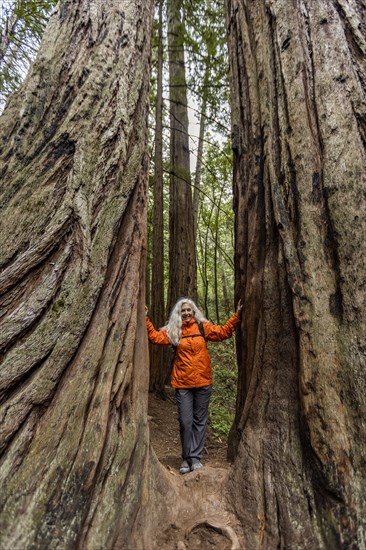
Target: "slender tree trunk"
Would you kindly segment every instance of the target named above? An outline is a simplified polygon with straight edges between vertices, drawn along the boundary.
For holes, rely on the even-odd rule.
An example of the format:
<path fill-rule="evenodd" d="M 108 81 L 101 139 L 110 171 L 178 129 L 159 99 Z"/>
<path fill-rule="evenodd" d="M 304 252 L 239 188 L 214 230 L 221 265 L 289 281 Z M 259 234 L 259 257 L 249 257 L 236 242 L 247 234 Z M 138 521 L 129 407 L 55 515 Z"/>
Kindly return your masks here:
<path fill-rule="evenodd" d="M 197 238 L 198 217 L 199 209 L 199 203 L 201 182 L 203 155 L 203 151 L 205 128 L 207 104 L 207 99 L 209 79 L 209 60 L 207 60 L 204 79 L 203 93 L 200 117 L 200 126 L 197 153 L 197 158 L 195 176 L 194 184 L 193 203 L 194 231 L 194 242 L 196 242 Z"/>
<path fill-rule="evenodd" d="M 204 302 L 205 314 L 208 319 L 209 317 L 209 303 L 208 305 L 209 298 L 208 294 L 209 288 L 208 272 L 209 270 L 208 266 L 209 248 L 209 235 L 211 224 L 211 220 L 213 215 L 215 203 L 213 201 L 211 204 L 211 209 L 207 220 L 206 221 L 206 228 L 204 244 L 203 260 L 204 264 L 203 266 L 204 280 Z"/>
<path fill-rule="evenodd" d="M 218 246 L 218 254 L 220 270 L 221 280 L 223 295 L 223 300 L 225 315 L 227 318 L 230 316 L 232 309 L 231 302 L 229 299 L 229 295 L 226 275 L 225 273 L 225 269 L 221 246 L 219 241 Z"/>
<path fill-rule="evenodd" d="M 219 293 L 218 289 L 219 279 L 218 251 L 219 245 L 219 214 L 221 205 L 222 195 L 223 190 L 221 187 L 220 196 L 218 202 L 216 206 L 215 220 L 214 231 L 212 231 L 212 234 L 214 246 L 214 288 L 215 302 L 216 320 L 219 325 L 220 323 Z"/>
<path fill-rule="evenodd" d="M 5 18 L 4 14 L 0 14 L 3 19 L 2 26 L 0 29 L 0 68 L 2 68 L 2 63 L 8 51 L 9 46 L 12 42 L 12 38 L 14 33 L 15 28 L 19 20 L 18 14 L 13 10 Z"/>
<path fill-rule="evenodd" d="M 170 114 L 171 137 L 170 142 L 170 220 L 169 224 L 170 230 L 169 256 L 170 260 L 168 302 L 168 310 L 170 311 L 177 299 L 182 296 L 189 296 L 196 300 L 196 261 L 194 237 L 193 211 L 191 185 L 189 144 L 187 98 L 187 91 L 185 73 L 184 48 L 184 26 L 181 19 L 182 4 L 181 0 L 168 0 L 168 38 L 169 62 Z"/>
<path fill-rule="evenodd" d="M 152 253 L 151 248 L 152 248 L 151 244 L 152 238 L 151 239 L 152 217 L 151 212 L 152 211 L 148 210 L 147 217 L 147 244 L 146 264 L 145 287 L 145 304 L 150 308 L 151 300 L 150 292 L 151 288 L 151 268 L 152 260 L 151 255 Z"/>
<path fill-rule="evenodd" d="M 366 317 L 364 276 L 366 269 L 365 209 L 366 57 L 365 2 L 334 0 L 290 2 L 286 0 L 249 2 L 226 0 L 231 71 L 236 227 L 236 295 L 244 299 L 242 330 L 238 348 L 240 368 L 236 422 L 231 435 L 231 454 L 235 459 L 232 475 L 233 502 L 244 526 L 247 548 L 365 548 L 366 517 L 363 443 L 366 437 L 365 406 L 365 347 Z"/>
<path fill-rule="evenodd" d="M 197 260 L 197 273 L 202 282 L 202 290 L 200 294 L 202 300 L 204 305 L 205 314 L 207 313 L 206 309 L 206 303 L 205 299 L 207 290 L 207 284 L 205 268 L 204 259 L 205 259 L 204 252 L 203 232 L 199 232 L 197 236 L 199 248 L 199 252 L 197 249 L 198 262 Z"/>
<path fill-rule="evenodd" d="M 144 322 L 147 170 L 146 143 L 147 99 L 153 2 L 62 0 L 50 22 L 37 59 L 21 90 L 11 98 L 1 120 L 0 137 L 2 148 L 0 160 L 2 216 L 0 222 L 2 241 L 0 283 L 2 313 L 0 331 L 1 357 L 1 495 L 0 504 L 2 548 L 151 548 L 150 529 L 158 519 L 159 497 L 150 510 L 150 502 L 149 459 L 147 416 L 148 360 Z"/>
<path fill-rule="evenodd" d="M 145 302 L 147 305 L 150 304 L 150 283 L 151 279 L 150 270 L 150 266 L 151 262 L 149 257 L 149 253 L 147 254 L 146 269 L 146 273 L 145 278 L 146 276 L 145 283 Z"/>
<path fill-rule="evenodd" d="M 157 94 L 156 105 L 155 134 L 155 155 L 154 188 L 153 229 L 152 262 L 151 299 L 151 317 L 156 327 L 161 327 L 164 323 L 165 316 L 164 297 L 164 243 L 163 220 L 163 31 L 163 0 L 159 1 L 158 46 Z M 164 363 L 164 349 L 159 346 L 150 346 L 150 389 L 164 394 L 164 382 L 165 378 Z"/>
<path fill-rule="evenodd" d="M 218 281 L 218 249 L 217 234 L 215 234 L 214 247 L 214 288 L 215 304 L 216 320 L 217 324 L 220 324 L 220 313 L 219 302 Z"/>

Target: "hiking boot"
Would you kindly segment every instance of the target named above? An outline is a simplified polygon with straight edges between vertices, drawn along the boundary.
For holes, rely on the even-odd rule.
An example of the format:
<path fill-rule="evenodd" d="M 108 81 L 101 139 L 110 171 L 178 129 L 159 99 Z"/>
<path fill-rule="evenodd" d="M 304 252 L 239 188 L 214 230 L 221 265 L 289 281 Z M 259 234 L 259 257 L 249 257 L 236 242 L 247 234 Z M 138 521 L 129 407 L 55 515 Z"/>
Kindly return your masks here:
<path fill-rule="evenodd" d="M 191 467 L 191 471 L 195 471 L 203 468 L 203 464 L 199 461 L 197 462 L 195 462 Z"/>
<path fill-rule="evenodd" d="M 185 460 L 184 460 L 181 465 L 179 470 L 181 474 L 184 474 L 190 472 L 190 467 L 187 461 Z"/>

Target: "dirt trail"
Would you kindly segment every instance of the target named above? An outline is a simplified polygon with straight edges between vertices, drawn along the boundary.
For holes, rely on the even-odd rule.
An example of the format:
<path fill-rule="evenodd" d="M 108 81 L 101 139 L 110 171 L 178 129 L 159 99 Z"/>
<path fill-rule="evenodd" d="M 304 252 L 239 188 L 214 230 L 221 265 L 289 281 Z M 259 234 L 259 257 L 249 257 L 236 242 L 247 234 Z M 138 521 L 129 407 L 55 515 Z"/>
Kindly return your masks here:
<path fill-rule="evenodd" d="M 158 398 L 153 394 L 149 394 L 150 437 L 152 445 L 159 460 L 163 465 L 178 472 L 181 461 L 181 452 L 178 417 L 173 388 L 166 387 L 167 399 L 164 401 Z M 226 457 L 227 446 L 225 441 L 221 442 L 214 438 L 208 429 L 205 448 L 202 460 L 205 466 L 228 468 L 229 466 Z"/>
<path fill-rule="evenodd" d="M 226 442 L 218 442 L 208 433 L 205 451 L 202 461 L 205 467 L 201 470 L 183 475 L 179 474 L 181 454 L 177 413 L 173 390 L 168 388 L 168 398 L 165 402 L 150 394 L 149 399 L 149 418 L 151 443 L 171 488 L 171 492 L 167 497 L 172 504 L 169 523 L 155 542 L 153 547 L 162 550 L 214 550 L 242 550 L 244 547 L 242 542 L 241 529 L 227 502 L 227 481 L 230 466 L 226 459 Z"/>

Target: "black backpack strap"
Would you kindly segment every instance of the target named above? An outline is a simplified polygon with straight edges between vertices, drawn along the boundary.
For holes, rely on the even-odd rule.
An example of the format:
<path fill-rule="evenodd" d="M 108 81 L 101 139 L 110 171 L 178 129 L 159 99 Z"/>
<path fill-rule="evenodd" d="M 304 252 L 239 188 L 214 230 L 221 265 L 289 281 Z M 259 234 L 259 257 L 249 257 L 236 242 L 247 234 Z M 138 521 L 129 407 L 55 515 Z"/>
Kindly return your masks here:
<path fill-rule="evenodd" d="M 184 336 L 181 337 L 181 339 L 187 338 L 198 337 L 203 337 L 206 342 L 206 339 L 205 334 L 202 322 L 197 322 L 197 323 L 199 330 L 199 334 L 191 334 Z"/>
<path fill-rule="evenodd" d="M 204 330 L 203 323 L 201 322 L 197 322 L 200 334 L 193 334 L 185 336 L 182 336 L 181 339 L 185 338 L 196 337 L 203 337 L 206 342 L 206 338 Z M 173 362 L 175 357 L 177 351 L 177 347 L 179 347 L 172 344 L 173 354 Z"/>
<path fill-rule="evenodd" d="M 206 338 L 204 330 L 203 324 L 201 321 L 197 323 L 198 325 L 199 330 L 201 335 L 205 340 L 206 342 Z"/>

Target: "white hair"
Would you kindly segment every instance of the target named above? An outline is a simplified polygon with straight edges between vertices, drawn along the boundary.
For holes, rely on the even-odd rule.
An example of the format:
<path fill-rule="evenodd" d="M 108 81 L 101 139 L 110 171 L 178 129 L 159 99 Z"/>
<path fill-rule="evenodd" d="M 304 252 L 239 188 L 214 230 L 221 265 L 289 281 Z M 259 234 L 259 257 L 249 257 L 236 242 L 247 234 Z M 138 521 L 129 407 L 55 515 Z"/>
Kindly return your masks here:
<path fill-rule="evenodd" d="M 203 322 L 207 321 L 207 320 L 202 313 L 195 303 L 189 298 L 181 298 L 174 306 L 171 312 L 167 325 L 162 329 L 166 330 L 168 338 L 174 346 L 178 346 L 181 338 L 182 332 L 182 324 L 181 309 L 183 304 L 189 304 L 193 312 L 193 316 L 197 322 Z"/>

